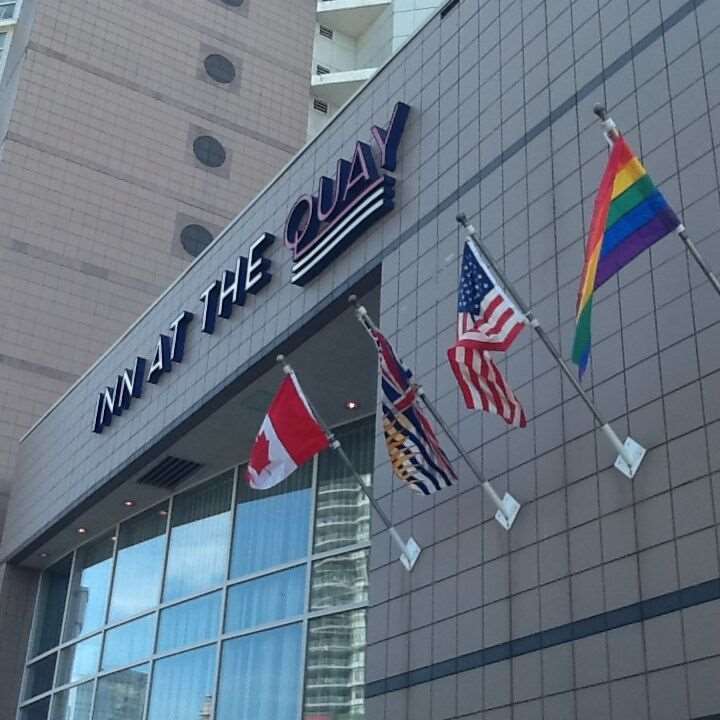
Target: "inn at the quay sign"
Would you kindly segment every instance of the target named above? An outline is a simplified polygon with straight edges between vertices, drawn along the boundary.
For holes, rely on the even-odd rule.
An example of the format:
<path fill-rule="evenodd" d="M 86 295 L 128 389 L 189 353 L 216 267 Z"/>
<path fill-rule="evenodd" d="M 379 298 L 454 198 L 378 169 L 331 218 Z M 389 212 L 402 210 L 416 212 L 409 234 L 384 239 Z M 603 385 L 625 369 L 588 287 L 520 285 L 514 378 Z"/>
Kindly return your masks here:
<path fill-rule="evenodd" d="M 394 207 L 394 189 L 398 150 L 410 109 L 408 105 L 398 101 L 386 126 L 371 127 L 371 144 L 357 140 L 351 160 L 337 160 L 335 178 L 320 176 L 316 194 L 304 194 L 293 204 L 284 225 L 284 242 L 292 254 L 291 283 L 301 287 L 312 280 L 370 226 Z M 151 362 L 144 357 L 137 357 L 132 368 L 117 376 L 115 383 L 100 392 L 94 413 L 93 432 L 100 433 L 112 423 L 113 418 L 130 409 L 133 400 L 142 397 L 145 383 L 157 384 L 175 365 L 182 362 L 188 333 L 196 318 L 196 313 L 183 308 L 164 332 L 160 331 Z M 276 237 L 266 231 L 250 245 L 246 256 L 238 256 L 233 270 L 226 269 L 200 296 L 197 312 L 201 333 L 214 334 L 218 319 L 230 319 L 236 306 L 243 307 L 249 294 L 257 294 L 272 281 L 271 261 L 263 255 Z"/>

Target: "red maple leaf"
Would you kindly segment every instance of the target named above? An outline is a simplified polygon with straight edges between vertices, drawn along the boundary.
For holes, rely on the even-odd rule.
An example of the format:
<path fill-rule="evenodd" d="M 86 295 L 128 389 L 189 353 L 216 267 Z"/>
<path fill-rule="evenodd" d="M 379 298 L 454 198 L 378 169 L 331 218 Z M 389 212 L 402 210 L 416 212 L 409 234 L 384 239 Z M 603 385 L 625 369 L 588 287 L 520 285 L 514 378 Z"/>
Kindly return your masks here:
<path fill-rule="evenodd" d="M 269 452 L 270 444 L 264 432 L 261 432 L 257 437 L 252 449 L 250 459 L 250 466 L 255 470 L 258 475 L 267 467 L 270 465 L 270 459 Z"/>

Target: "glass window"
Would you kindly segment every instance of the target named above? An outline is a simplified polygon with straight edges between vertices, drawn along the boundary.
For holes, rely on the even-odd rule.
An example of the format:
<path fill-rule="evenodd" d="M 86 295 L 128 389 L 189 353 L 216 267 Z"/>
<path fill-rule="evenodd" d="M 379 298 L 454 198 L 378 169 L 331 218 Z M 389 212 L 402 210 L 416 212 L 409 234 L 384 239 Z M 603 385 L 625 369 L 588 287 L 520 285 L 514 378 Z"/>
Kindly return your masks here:
<path fill-rule="evenodd" d="M 164 594 L 165 601 L 183 597 L 221 584 L 226 577 L 227 559 L 230 532 L 233 472 L 224 474 L 201 486 L 176 497 L 173 505 L 170 540 Z"/>
<path fill-rule="evenodd" d="M 50 698 L 48 697 L 22 709 L 20 713 L 20 720 L 46 720 L 50 703 Z"/>
<path fill-rule="evenodd" d="M 216 644 L 158 660 L 154 665 L 147 720 L 209 720 L 211 716 L 214 691 L 214 677 Z"/>
<path fill-rule="evenodd" d="M 370 515 L 369 501 L 338 455 L 332 451 L 318 455 L 318 475 L 315 523 L 314 552 L 323 552 L 346 546 L 369 541 Z M 335 434 L 361 476 L 369 486 L 374 462 L 374 423 L 365 421 L 338 429 Z"/>
<path fill-rule="evenodd" d="M 69 603 L 64 635 L 67 640 L 100 628 L 104 623 L 112 566 L 112 558 L 114 547 L 114 540 L 109 534 L 78 549 L 76 555 L 70 592 Z"/>
<path fill-rule="evenodd" d="M 98 680 L 96 697 L 93 715 L 93 720 L 142 720 L 145 699 L 148 681 L 149 664 L 145 664 L 102 677 Z"/>
<path fill-rule="evenodd" d="M 30 659 L 26 669 L 19 720 L 287 720 L 331 718 L 335 720 L 364 720 L 365 607 L 368 595 L 370 505 L 335 457 L 326 452 L 271 490 L 252 490 L 241 478 L 235 487 L 233 471 L 225 472 L 121 523 L 114 535 L 109 533 L 84 545 L 43 573 L 38 593 Z M 373 463 L 374 423 L 365 419 L 337 431 L 337 436 L 369 485 Z"/>
<path fill-rule="evenodd" d="M 256 579 L 231 587 L 228 592 L 225 628 L 226 632 L 233 632 L 292 617 L 303 613 L 305 602 L 305 584 L 306 566 L 302 566 Z"/>
<path fill-rule="evenodd" d="M 238 488 L 236 515 L 230 577 L 238 577 L 260 571 L 281 564 L 307 557 L 311 501 L 312 462 L 300 468 L 282 483 L 268 490 L 254 490 L 245 483 L 242 468 Z"/>
<path fill-rule="evenodd" d="M 43 574 L 38 599 L 36 615 L 38 619 L 35 637 L 33 655 L 37 655 L 56 646 L 59 641 L 73 556 L 69 556 L 47 569 Z"/>
<path fill-rule="evenodd" d="M 54 696 L 50 720 L 90 720 L 90 715 L 93 692 L 93 682 L 89 682 L 58 693 Z"/>
<path fill-rule="evenodd" d="M 167 608 L 161 611 L 160 615 L 157 651 L 164 652 L 216 638 L 219 632 L 219 627 L 221 596 L 220 591 Z"/>
<path fill-rule="evenodd" d="M 27 668 L 28 670 L 24 695 L 25 699 L 44 693 L 52 688 L 57 654 L 53 654 L 36 662 Z"/>
<path fill-rule="evenodd" d="M 302 625 L 295 624 L 227 641 L 223 644 L 216 720 L 296 720 L 299 714 L 298 697 L 300 688 Z"/>
<path fill-rule="evenodd" d="M 304 712 L 306 717 L 316 716 L 359 720 L 364 718 L 364 666 L 365 662 L 366 624 L 365 610 L 356 610 L 349 612 L 317 618 L 309 621 L 306 660 Z"/>
<path fill-rule="evenodd" d="M 311 610 L 317 610 L 364 602 L 367 602 L 368 584 L 368 554 L 366 550 L 321 559 L 313 563 L 311 591 Z"/>
<path fill-rule="evenodd" d="M 58 677 L 56 685 L 60 686 L 92 676 L 97 672 L 101 646 L 101 635 L 99 634 L 90 638 L 63 649 L 60 654 L 60 662 L 58 672 Z"/>
<path fill-rule="evenodd" d="M 105 636 L 105 641 L 102 659 L 101 670 L 109 670 L 136 662 L 151 655 L 154 641 L 155 614 L 151 614 L 137 620 L 130 622 L 108 631 Z"/>
<path fill-rule="evenodd" d="M 167 519 L 167 503 L 163 503 L 121 524 L 117 543 L 118 548 L 109 615 L 110 621 L 121 620 L 158 604 L 163 565 Z"/>

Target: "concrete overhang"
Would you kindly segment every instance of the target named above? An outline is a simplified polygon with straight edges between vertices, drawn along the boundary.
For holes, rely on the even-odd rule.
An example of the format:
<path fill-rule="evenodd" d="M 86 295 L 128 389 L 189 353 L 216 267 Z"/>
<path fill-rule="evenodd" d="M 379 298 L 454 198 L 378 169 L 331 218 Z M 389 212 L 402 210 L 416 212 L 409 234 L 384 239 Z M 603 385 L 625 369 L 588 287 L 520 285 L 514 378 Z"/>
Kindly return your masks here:
<path fill-rule="evenodd" d="M 322 25 L 352 37 L 358 37 L 363 34 L 378 17 L 392 4 L 390 0 L 320 0 L 317 4 L 317 20 Z"/>
<path fill-rule="evenodd" d="M 377 68 L 364 68 L 355 70 L 339 72 L 333 72 L 325 74 L 313 75 L 311 84 L 313 96 L 330 103 L 336 107 L 342 106 L 366 83 L 377 73 Z"/>
<path fill-rule="evenodd" d="M 95 491 L 51 521 L 40 536 L 35 538 L 14 560 L 24 566 L 41 569 L 54 563 L 80 544 L 110 531 L 116 523 L 158 503 L 173 493 L 196 484 L 247 460 L 251 445 L 283 375 L 274 353 L 264 359 L 261 368 L 247 374 L 247 380 L 225 389 L 179 428 L 168 435 Z M 278 351 L 286 354 L 296 372 L 304 391 L 328 426 L 338 426 L 374 413 L 376 409 L 377 374 L 377 355 L 373 343 L 354 315 L 343 295 L 310 327 L 302 327 L 279 345 Z M 170 489 L 141 484 L 137 481 L 169 457 L 190 461 L 201 467 Z M 376 319 L 379 309 L 379 273 L 375 272 L 352 291 L 361 291 L 361 301 Z M 360 403 L 355 411 L 345 407 L 348 399 Z M 133 502 L 132 509 L 125 506 L 127 499 Z M 87 531 L 78 535 L 79 526 Z"/>

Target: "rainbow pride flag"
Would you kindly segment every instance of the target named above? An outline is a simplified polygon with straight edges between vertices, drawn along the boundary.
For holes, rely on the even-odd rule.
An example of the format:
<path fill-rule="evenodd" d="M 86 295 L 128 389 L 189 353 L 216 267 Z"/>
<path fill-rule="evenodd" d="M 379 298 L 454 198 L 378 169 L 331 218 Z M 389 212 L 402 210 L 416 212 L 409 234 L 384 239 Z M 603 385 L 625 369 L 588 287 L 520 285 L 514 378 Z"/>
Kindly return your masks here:
<path fill-rule="evenodd" d="M 580 378 L 587 368 L 591 346 L 591 310 L 594 291 L 642 252 L 680 225 L 679 220 L 623 138 L 619 137 L 614 142 L 595 202 L 576 308 L 576 330 L 572 354 L 573 362 L 578 365 Z"/>

